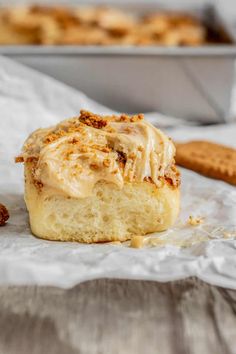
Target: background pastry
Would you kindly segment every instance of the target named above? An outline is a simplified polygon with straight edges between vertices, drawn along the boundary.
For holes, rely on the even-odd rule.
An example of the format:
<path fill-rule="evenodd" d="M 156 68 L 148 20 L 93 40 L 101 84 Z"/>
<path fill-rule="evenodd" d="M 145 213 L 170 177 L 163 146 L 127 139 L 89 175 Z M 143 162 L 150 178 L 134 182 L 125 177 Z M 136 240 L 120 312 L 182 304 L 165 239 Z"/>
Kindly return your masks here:
<path fill-rule="evenodd" d="M 54 45 L 119 45 L 143 46 L 145 45 L 158 46 L 198 46 L 207 44 L 209 42 L 208 29 L 202 21 L 192 15 L 181 12 L 176 12 L 170 11 L 164 12 L 160 10 L 151 14 L 145 13 L 141 15 L 136 14 L 131 11 L 108 6 L 80 6 L 76 7 L 62 6 L 50 6 L 26 5 L 24 6 L 7 6 L 4 8 L 0 8 L 0 44 L 5 45 L 9 44 Z"/>
<path fill-rule="evenodd" d="M 143 115 L 101 116 L 82 110 L 80 116 L 62 122 L 56 126 L 46 129 L 40 129 L 36 131 L 29 137 L 24 145 L 22 154 L 15 160 L 25 163 L 25 200 L 29 213 L 32 232 L 37 236 L 50 240 L 77 241 L 81 242 L 124 241 L 135 235 L 143 235 L 152 232 L 165 230 L 175 222 L 179 211 L 179 174 L 174 162 L 175 147 L 168 137 L 143 119 Z"/>

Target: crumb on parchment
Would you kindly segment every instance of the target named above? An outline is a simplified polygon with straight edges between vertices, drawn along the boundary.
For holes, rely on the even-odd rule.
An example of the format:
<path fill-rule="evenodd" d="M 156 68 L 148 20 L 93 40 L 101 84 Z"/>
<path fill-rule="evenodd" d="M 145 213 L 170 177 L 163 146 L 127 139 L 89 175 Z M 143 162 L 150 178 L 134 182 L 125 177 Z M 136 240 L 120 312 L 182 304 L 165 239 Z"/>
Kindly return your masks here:
<path fill-rule="evenodd" d="M 197 226 L 204 223 L 205 218 L 203 217 L 195 217 L 191 215 L 190 215 L 187 221 L 187 224 L 193 226 Z"/>

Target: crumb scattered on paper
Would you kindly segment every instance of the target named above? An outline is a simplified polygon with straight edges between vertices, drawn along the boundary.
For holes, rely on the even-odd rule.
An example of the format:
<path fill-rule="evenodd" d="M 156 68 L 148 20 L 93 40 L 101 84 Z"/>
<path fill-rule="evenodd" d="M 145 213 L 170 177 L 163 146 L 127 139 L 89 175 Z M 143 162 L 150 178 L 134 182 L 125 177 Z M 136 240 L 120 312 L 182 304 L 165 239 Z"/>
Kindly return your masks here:
<path fill-rule="evenodd" d="M 204 217 L 194 217 L 191 215 L 190 215 L 187 221 L 188 224 L 192 226 L 197 226 L 204 223 Z"/>
<path fill-rule="evenodd" d="M 133 248 L 142 248 L 144 245 L 144 236 L 134 236 L 131 238 L 130 247 Z"/>

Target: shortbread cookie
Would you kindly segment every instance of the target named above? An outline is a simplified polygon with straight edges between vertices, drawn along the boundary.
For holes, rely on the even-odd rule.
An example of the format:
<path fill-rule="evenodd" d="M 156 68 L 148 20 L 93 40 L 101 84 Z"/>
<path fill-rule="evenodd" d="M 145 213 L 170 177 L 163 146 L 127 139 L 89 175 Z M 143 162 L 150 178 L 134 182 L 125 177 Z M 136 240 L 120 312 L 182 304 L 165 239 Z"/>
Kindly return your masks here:
<path fill-rule="evenodd" d="M 231 184 L 236 185 L 236 150 L 232 148 L 222 145 L 211 142 L 205 141 L 192 141 L 185 143 L 176 143 L 177 150 L 176 159 L 177 164 L 184 167 L 192 170 L 199 173 L 211 178 L 218 179 L 222 180 Z"/>

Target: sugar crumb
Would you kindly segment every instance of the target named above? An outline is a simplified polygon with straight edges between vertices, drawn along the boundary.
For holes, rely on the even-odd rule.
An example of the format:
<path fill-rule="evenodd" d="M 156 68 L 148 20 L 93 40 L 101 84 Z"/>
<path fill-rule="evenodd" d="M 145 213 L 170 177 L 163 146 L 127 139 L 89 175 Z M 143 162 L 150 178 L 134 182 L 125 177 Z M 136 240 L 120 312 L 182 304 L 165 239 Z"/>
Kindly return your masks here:
<path fill-rule="evenodd" d="M 187 225 L 188 224 L 192 226 L 197 226 L 204 223 L 205 218 L 203 217 L 194 217 L 191 215 L 190 215 L 187 221 Z"/>
<path fill-rule="evenodd" d="M 131 239 L 130 243 L 130 247 L 133 248 L 142 248 L 144 245 L 144 237 L 142 236 L 133 236 Z"/>

